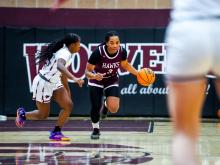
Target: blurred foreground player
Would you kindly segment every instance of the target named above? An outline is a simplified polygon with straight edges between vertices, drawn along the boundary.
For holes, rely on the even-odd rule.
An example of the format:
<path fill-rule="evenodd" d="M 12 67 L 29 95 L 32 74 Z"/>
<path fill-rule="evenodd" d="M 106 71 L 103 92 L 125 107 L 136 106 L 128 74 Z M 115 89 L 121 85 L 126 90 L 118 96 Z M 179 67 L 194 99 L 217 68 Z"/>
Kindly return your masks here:
<path fill-rule="evenodd" d="M 168 102 L 170 114 L 173 121 L 174 131 L 172 149 L 173 164 L 178 165 L 196 165 L 200 164 L 196 149 L 196 145 L 198 141 L 200 130 L 200 118 L 201 112 L 205 98 L 205 91 L 207 83 L 206 76 L 207 72 L 211 72 L 217 77 L 215 82 L 218 95 L 220 95 L 220 36 L 220 0 L 173 0 L 173 5 L 174 9 L 171 14 L 171 21 L 168 27 L 166 37 L 166 41 L 168 44 L 168 48 L 167 52 L 168 54 L 166 82 L 169 88 Z"/>

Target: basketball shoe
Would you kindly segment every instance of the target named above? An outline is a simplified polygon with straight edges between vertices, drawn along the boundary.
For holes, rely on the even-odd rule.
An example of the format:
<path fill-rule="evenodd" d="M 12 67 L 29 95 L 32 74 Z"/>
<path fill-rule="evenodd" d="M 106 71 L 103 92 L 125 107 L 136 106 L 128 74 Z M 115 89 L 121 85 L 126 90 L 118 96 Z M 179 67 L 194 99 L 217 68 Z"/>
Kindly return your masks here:
<path fill-rule="evenodd" d="M 21 107 L 17 109 L 17 115 L 15 121 L 15 122 L 17 126 L 17 127 L 22 128 L 24 126 L 25 122 L 26 119 L 25 114 L 26 113 L 24 108 Z"/>
<path fill-rule="evenodd" d="M 53 141 L 70 141 L 70 138 L 66 136 L 63 135 L 62 132 L 50 132 L 50 134 L 49 139 Z"/>
<path fill-rule="evenodd" d="M 91 135 L 91 139 L 99 139 L 100 134 L 100 130 L 98 128 L 94 128 L 92 134 Z"/>

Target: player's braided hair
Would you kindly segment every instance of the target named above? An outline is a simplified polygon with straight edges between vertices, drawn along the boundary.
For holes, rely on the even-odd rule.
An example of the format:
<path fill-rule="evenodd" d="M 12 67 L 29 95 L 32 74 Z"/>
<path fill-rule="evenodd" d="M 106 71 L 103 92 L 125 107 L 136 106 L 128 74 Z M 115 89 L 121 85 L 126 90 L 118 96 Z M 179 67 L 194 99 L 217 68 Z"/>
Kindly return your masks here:
<path fill-rule="evenodd" d="M 36 58 L 36 63 L 38 63 L 48 61 L 52 58 L 53 54 L 54 53 L 58 51 L 58 50 L 64 46 L 64 44 L 68 47 L 70 44 L 78 42 L 80 39 L 80 38 L 77 34 L 71 33 L 69 33 L 66 35 L 61 39 L 54 41 L 49 44 L 48 44 L 46 48 L 40 51 L 40 52 Z"/>

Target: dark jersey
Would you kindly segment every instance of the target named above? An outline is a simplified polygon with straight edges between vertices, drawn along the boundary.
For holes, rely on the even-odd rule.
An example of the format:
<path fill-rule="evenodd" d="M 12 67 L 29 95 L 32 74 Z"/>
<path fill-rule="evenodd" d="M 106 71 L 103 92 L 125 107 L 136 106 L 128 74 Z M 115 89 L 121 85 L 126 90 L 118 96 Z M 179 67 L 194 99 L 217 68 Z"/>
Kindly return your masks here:
<path fill-rule="evenodd" d="M 108 53 L 105 45 L 101 45 L 92 53 L 88 61 L 89 64 L 95 65 L 94 73 L 105 73 L 105 75 L 102 81 L 92 80 L 91 78 L 89 81 L 89 85 L 94 86 L 106 87 L 113 84 L 118 83 L 119 78 L 118 74 L 118 70 L 120 66 L 121 61 L 123 61 L 127 59 L 127 53 L 125 49 L 121 47 L 120 48 L 115 54 L 111 55 Z"/>

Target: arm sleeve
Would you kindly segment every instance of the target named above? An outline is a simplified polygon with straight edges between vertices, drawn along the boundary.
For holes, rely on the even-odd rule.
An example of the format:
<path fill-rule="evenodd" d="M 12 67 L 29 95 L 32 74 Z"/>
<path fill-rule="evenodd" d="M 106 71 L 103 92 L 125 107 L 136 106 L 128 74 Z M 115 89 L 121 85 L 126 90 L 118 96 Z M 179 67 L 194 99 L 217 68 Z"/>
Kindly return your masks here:
<path fill-rule="evenodd" d="M 127 53 L 126 49 L 122 48 L 122 61 L 126 60 L 127 58 Z"/>
<path fill-rule="evenodd" d="M 94 51 L 93 52 L 89 58 L 88 63 L 93 64 L 91 65 L 96 65 L 98 61 L 99 61 L 101 56 L 100 55 L 99 49 L 98 48 Z"/>

